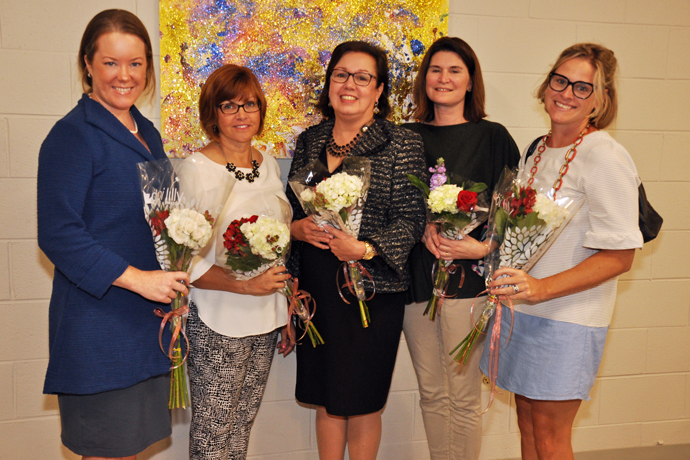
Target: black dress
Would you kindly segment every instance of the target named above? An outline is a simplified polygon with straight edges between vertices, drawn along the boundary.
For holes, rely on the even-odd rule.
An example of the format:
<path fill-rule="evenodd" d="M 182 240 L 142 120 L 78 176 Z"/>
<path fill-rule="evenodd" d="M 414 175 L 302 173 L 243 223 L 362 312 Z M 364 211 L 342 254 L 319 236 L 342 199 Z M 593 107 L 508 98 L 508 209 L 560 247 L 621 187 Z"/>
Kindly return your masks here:
<path fill-rule="evenodd" d="M 336 288 L 336 273 L 342 264 L 329 250 L 323 250 L 310 245 L 305 245 L 302 252 L 300 287 L 312 295 L 317 304 L 314 323 L 326 343 L 313 348 L 309 340 L 304 340 L 297 348 L 297 373 L 296 398 L 301 402 L 325 407 L 330 415 L 351 416 L 371 413 L 382 409 L 385 405 L 390 385 L 403 323 L 405 298 L 405 293 L 377 294 L 368 303 L 371 321 L 368 328 L 362 327 L 357 299 L 348 292 L 343 292 L 350 304 L 346 304 L 340 297 Z"/>
<path fill-rule="evenodd" d="M 376 412 L 384 407 L 390 386 L 402 328 L 406 292 L 409 282 L 407 258 L 412 247 L 422 236 L 424 227 L 424 207 L 422 195 L 410 183 L 405 174 L 424 175 L 424 164 L 421 137 L 384 120 L 378 120 L 359 140 L 349 154 L 369 157 L 371 161 L 371 183 L 363 214 L 358 240 L 371 242 L 379 255 L 368 261 L 360 261 L 372 275 L 376 285 L 376 294 L 368 303 L 371 321 L 368 328 L 362 327 L 357 299 L 344 288 L 343 292 L 350 305 L 341 299 L 336 286 L 336 275 L 342 264 L 330 250 L 321 250 L 308 243 L 294 241 L 288 268 L 293 276 L 299 277 L 299 286 L 310 293 L 316 302 L 316 311 L 313 321 L 326 343 L 314 348 L 307 338 L 296 348 L 297 358 L 296 398 L 303 403 L 325 407 L 329 414 L 337 416 L 353 416 Z M 333 120 L 327 120 L 303 132 L 298 139 L 290 176 L 320 156 L 325 162 L 325 146 L 332 130 Z M 300 219 L 306 216 L 289 186 L 287 192 L 293 208 L 294 219 Z M 371 295 L 371 283 L 365 282 L 366 292 Z"/>

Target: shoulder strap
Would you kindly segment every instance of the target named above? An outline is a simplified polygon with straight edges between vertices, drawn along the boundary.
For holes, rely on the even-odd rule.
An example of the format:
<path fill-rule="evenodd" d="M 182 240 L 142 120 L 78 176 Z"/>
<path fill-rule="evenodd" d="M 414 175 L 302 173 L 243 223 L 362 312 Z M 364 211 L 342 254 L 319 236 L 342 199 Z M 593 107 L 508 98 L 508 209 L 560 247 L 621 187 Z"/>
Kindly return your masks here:
<path fill-rule="evenodd" d="M 528 149 L 526 153 L 525 160 L 527 160 L 534 152 L 535 151 L 538 144 L 542 138 L 544 136 L 539 136 L 532 142 Z"/>

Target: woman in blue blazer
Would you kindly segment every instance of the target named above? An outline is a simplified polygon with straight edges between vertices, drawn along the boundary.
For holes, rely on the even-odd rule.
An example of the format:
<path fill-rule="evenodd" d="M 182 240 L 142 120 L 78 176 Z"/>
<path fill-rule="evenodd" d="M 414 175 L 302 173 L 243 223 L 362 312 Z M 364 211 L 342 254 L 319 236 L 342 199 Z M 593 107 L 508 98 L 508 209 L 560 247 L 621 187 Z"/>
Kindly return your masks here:
<path fill-rule="evenodd" d="M 140 95 L 155 84 L 150 39 L 141 21 L 131 13 L 123 10 L 106 10 L 93 17 L 84 34 L 79 53 L 79 67 L 85 92 L 76 107 L 53 127 L 40 149 L 38 176 L 38 243 L 55 267 L 52 296 L 50 301 L 49 362 L 43 393 L 58 395 L 62 426 L 62 442 L 70 449 L 86 458 L 132 458 L 151 444 L 168 436 L 171 432 L 170 415 L 167 406 L 169 387 L 169 362 L 158 346 L 159 319 L 153 315 L 153 309 L 171 301 L 178 292 L 187 293 L 188 276 L 181 272 L 170 273 L 159 270 L 150 230 L 145 220 L 136 163 L 165 158 L 160 135 L 151 122 L 142 116 L 134 104 Z"/>

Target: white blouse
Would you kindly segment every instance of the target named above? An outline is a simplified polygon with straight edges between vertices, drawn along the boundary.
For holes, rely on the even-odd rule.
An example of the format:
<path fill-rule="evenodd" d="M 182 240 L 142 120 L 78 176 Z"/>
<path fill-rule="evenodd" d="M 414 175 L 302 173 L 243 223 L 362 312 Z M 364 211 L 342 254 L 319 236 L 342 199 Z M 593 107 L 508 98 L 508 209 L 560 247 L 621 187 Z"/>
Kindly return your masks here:
<path fill-rule="evenodd" d="M 287 302 L 285 297 L 279 293 L 263 296 L 254 296 L 206 289 L 192 288 L 189 296 L 197 307 L 200 317 L 207 326 L 219 334 L 236 338 L 267 333 L 287 324 Z M 245 180 L 237 180 L 219 217 L 212 242 L 193 260 L 190 275 L 192 282 L 198 279 L 216 263 L 216 251 L 223 251 L 223 235 L 231 222 L 236 219 L 262 213 L 272 215 L 278 206 L 276 196 L 287 201 L 280 178 L 280 170 L 277 162 L 272 156 L 264 154 L 259 170 L 260 175 L 251 184 Z M 226 167 L 214 162 L 205 161 L 209 168 L 219 168 L 224 171 Z M 251 168 L 237 168 L 246 174 L 251 172 Z M 204 154 L 196 151 L 191 157 Z M 209 174 L 210 179 L 218 176 Z"/>
<path fill-rule="evenodd" d="M 602 249 L 621 250 L 643 247 L 643 240 L 638 224 L 638 187 L 640 183 L 634 163 L 626 150 L 607 133 L 597 131 L 585 136 L 565 176 L 557 197 L 571 197 L 583 199 L 584 204 L 552 245 L 530 271 L 529 275 L 540 279 L 568 270 Z M 616 297 L 617 277 L 590 289 L 536 304 L 516 302 L 515 309 L 520 312 L 544 318 L 593 327 L 605 327 L 610 324 Z M 560 148 L 547 148 L 543 154 L 536 173 L 534 187 L 551 188 L 564 161 L 565 154 L 571 146 Z M 520 178 L 526 180 L 533 165 L 536 152 L 525 162 L 524 153 L 520 163 Z"/>

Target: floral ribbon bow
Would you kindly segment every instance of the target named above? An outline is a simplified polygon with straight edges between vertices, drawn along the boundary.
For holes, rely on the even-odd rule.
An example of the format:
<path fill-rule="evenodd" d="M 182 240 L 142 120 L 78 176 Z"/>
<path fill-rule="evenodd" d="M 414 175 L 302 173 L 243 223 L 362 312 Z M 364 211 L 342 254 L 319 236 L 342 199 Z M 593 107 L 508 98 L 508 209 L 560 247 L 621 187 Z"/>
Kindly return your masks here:
<path fill-rule="evenodd" d="M 461 289 L 464 284 L 465 278 L 465 271 L 463 265 L 452 263 L 449 265 L 439 264 L 439 260 L 437 258 L 432 268 L 432 279 L 436 279 L 436 275 L 438 270 L 446 272 L 450 275 L 454 275 L 459 267 L 461 271 L 461 276 L 458 285 L 458 290 Z M 435 309 L 430 316 L 430 320 L 434 320 L 436 315 L 440 312 L 441 307 L 446 298 L 453 298 L 458 294 L 448 295 L 446 294 L 448 287 L 448 282 L 442 284 L 440 288 L 434 287 L 432 293 L 439 299 Z M 426 308 L 425 314 L 429 311 L 429 307 Z"/>
<path fill-rule="evenodd" d="M 299 339 L 295 340 L 294 334 L 292 328 L 288 328 L 288 335 L 292 344 L 296 344 L 297 341 L 301 341 L 308 332 L 310 323 L 314 315 L 316 306 L 315 300 L 312 297 L 308 292 L 299 289 L 299 282 L 297 278 L 295 278 L 292 284 L 290 295 L 288 295 L 289 302 L 288 311 L 288 319 L 295 315 L 301 320 L 304 330 Z"/>
<path fill-rule="evenodd" d="M 185 332 L 182 328 L 182 318 L 189 312 L 189 308 L 185 305 L 166 313 L 160 308 L 154 309 L 154 314 L 162 319 L 159 331 L 159 345 L 163 353 L 166 353 L 169 359 L 174 362 L 174 356 L 173 352 L 175 343 L 180 333 L 186 342 L 186 349 L 184 357 L 178 364 L 171 367 L 171 370 L 175 369 L 183 365 L 186 361 L 189 354 L 189 341 Z M 173 321 L 177 319 L 174 323 L 174 328 L 172 332 L 172 336 L 167 353 L 166 352 L 162 344 L 162 338 L 165 327 L 168 321 Z"/>

